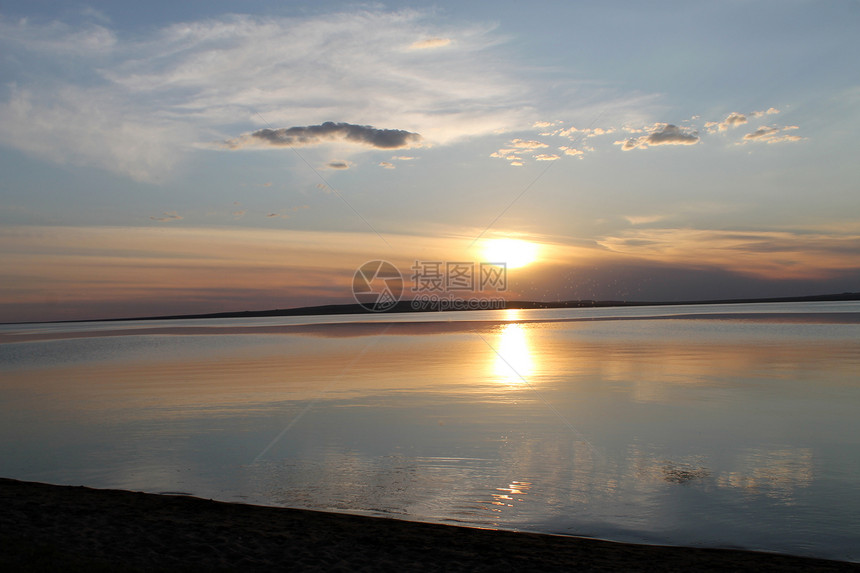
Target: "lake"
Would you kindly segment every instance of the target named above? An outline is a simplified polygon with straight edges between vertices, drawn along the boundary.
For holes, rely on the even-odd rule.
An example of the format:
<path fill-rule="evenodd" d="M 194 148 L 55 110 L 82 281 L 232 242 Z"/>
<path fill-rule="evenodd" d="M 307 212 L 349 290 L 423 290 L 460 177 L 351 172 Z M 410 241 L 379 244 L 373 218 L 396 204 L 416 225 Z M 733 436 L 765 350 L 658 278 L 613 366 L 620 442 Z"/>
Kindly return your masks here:
<path fill-rule="evenodd" d="M 204 498 L 649 543 L 744 548 L 860 562 L 860 303 L 821 302 L 262 318 L 0 325 L 0 476 L 61 484 L 189 494 Z"/>

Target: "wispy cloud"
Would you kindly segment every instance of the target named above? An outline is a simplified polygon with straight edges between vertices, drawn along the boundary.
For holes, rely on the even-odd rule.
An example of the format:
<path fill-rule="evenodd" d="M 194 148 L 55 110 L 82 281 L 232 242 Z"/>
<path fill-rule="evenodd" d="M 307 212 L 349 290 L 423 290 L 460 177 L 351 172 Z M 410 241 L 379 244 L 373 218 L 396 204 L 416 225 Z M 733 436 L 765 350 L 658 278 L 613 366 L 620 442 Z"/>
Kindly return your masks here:
<path fill-rule="evenodd" d="M 299 144 L 308 133 L 252 129 L 261 126 L 260 114 L 276 126 L 318 126 L 334 118 L 347 122 L 360 117 L 362 125 L 397 125 L 407 134 L 355 132 L 351 127 L 337 131 L 346 141 L 383 148 L 409 147 L 416 143 L 413 133 L 420 133 L 429 144 L 440 145 L 466 137 L 517 129 L 532 123 L 531 111 L 536 87 L 522 84 L 498 47 L 502 40 L 489 25 L 436 25 L 421 11 L 362 10 L 314 16 L 287 18 L 232 15 L 173 24 L 134 35 L 119 35 L 102 22 L 78 25 L 0 18 L 0 47 L 13 73 L 3 78 L 8 88 L 0 97 L 0 143 L 56 162 L 94 166 L 149 182 L 165 178 L 187 153 L 231 136 L 243 124 L 250 133 L 238 143 Z"/>
<path fill-rule="evenodd" d="M 396 167 L 393 163 L 386 161 L 382 161 L 378 163 L 379 166 L 384 168 L 385 169 L 395 169 Z"/>
<path fill-rule="evenodd" d="M 856 253 L 860 251 L 860 235 L 827 233 L 807 231 L 730 231 L 703 229 L 631 229 L 620 234 L 600 239 L 598 243 L 610 251 L 666 264 L 681 265 L 690 268 L 717 267 L 734 272 L 771 279 L 822 279 L 837 276 L 849 269 L 858 269 Z M 646 222 L 641 219 L 632 218 L 631 224 Z"/>
<path fill-rule="evenodd" d="M 59 21 L 55 21 L 40 25 L 34 24 L 24 19 L 15 22 L 0 18 L 0 34 L 6 42 L 24 47 L 28 52 L 50 56 L 60 53 L 67 57 L 83 58 L 108 54 L 118 45 L 117 35 L 105 26 L 95 22 L 87 22 L 79 26 L 75 26 Z M 33 34 L 34 29 L 39 33 Z"/>
<path fill-rule="evenodd" d="M 621 145 L 623 150 L 642 149 L 646 149 L 651 146 L 672 145 L 692 145 L 697 144 L 700 140 L 697 132 L 689 129 L 682 128 L 672 124 L 658 124 L 655 129 L 646 135 L 615 142 L 615 144 Z"/>

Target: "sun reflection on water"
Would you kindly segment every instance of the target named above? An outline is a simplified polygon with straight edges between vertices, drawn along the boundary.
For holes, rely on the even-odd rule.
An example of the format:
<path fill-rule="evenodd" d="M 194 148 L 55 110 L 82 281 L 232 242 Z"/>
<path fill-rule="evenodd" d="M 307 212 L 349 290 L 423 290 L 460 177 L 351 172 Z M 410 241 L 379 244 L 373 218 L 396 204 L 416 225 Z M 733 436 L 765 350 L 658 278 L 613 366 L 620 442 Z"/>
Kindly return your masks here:
<path fill-rule="evenodd" d="M 513 481 L 506 487 L 495 488 L 498 493 L 492 493 L 492 505 L 507 507 L 514 507 L 514 502 L 525 502 L 524 498 L 528 493 L 528 491 L 531 487 L 531 482 L 525 481 Z"/>
<path fill-rule="evenodd" d="M 493 371 L 495 376 L 500 382 L 513 385 L 526 383 L 535 370 L 535 365 L 526 328 L 522 324 L 510 323 L 503 326 L 495 346 L 495 355 L 493 363 Z"/>

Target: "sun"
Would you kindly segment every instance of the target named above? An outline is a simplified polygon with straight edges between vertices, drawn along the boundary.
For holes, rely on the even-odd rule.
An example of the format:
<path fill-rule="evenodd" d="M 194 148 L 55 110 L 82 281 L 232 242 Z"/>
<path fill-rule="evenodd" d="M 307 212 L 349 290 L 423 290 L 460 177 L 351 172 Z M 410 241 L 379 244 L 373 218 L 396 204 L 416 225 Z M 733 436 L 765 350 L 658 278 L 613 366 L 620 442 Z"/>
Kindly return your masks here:
<path fill-rule="evenodd" d="M 483 262 L 490 263 L 506 263 L 506 268 L 510 269 L 522 267 L 537 261 L 539 248 L 537 244 L 518 239 L 507 239 L 490 239 L 484 242 L 483 249 Z"/>

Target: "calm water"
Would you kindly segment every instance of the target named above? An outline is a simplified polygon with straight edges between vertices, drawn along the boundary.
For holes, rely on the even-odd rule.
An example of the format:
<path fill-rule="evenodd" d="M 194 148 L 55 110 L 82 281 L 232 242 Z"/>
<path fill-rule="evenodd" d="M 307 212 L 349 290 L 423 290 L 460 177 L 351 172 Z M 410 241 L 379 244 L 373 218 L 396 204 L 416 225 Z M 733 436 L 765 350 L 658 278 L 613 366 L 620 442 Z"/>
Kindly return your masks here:
<path fill-rule="evenodd" d="M 21 479 L 160 492 L 183 492 L 209 498 L 655 543 L 747 548 L 860 561 L 860 303 L 791 304 L 480 312 L 463 313 L 1 326 L 0 333 L 0 475 Z"/>

